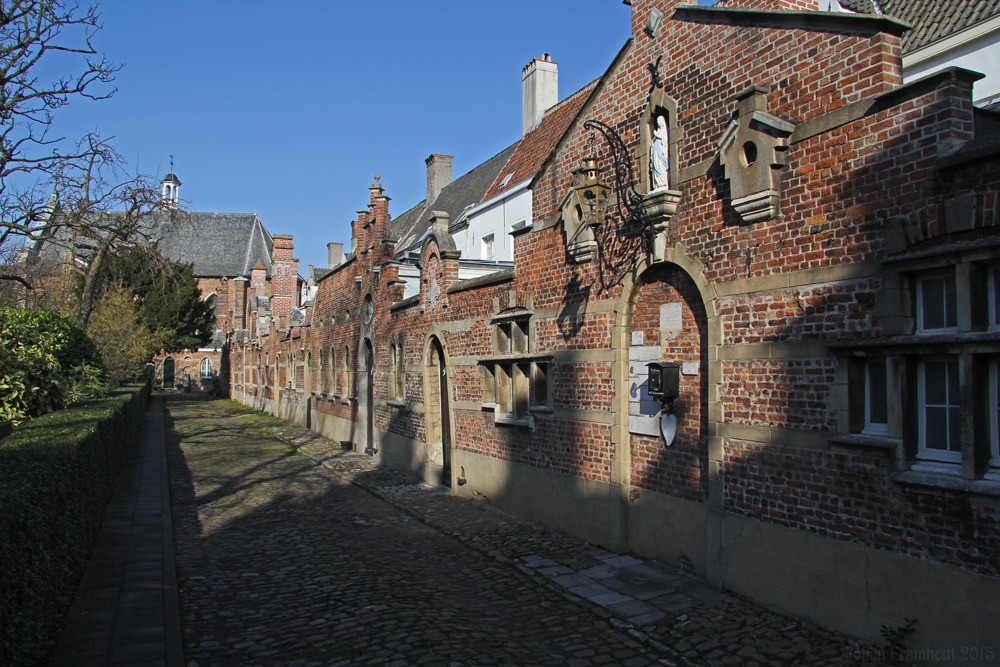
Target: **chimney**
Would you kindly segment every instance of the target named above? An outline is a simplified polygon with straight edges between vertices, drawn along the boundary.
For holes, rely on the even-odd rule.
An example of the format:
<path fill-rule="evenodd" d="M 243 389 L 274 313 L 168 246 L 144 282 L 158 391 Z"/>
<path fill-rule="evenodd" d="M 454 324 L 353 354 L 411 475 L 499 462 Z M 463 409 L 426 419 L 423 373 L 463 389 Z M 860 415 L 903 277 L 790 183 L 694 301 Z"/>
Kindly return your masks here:
<path fill-rule="evenodd" d="M 343 243 L 337 242 L 331 242 L 327 244 L 328 250 L 328 268 L 331 269 L 340 265 L 343 260 Z"/>
<path fill-rule="evenodd" d="M 427 168 L 427 186 L 426 199 L 428 204 L 434 201 L 440 192 L 451 183 L 451 173 L 453 156 L 440 154 L 431 154 L 425 161 Z"/>
<path fill-rule="evenodd" d="M 526 134 L 538 121 L 544 113 L 558 102 L 558 72 L 557 63 L 553 61 L 548 53 L 544 53 L 540 58 L 535 58 L 522 70 L 523 90 L 522 135 Z"/>

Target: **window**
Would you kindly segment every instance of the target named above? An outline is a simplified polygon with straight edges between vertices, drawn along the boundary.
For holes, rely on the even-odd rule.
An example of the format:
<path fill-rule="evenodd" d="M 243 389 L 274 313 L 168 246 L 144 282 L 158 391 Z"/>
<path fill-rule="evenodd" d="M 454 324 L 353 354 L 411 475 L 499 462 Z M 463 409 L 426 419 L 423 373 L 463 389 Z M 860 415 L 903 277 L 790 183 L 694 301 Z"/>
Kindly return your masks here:
<path fill-rule="evenodd" d="M 988 327 L 991 331 L 1000 329 L 1000 267 L 992 267 L 988 272 L 988 298 L 989 320 Z"/>
<path fill-rule="evenodd" d="M 341 389 L 340 393 L 344 396 L 352 395 L 350 387 L 350 374 L 349 365 L 350 351 L 349 347 L 345 347 L 342 360 L 341 381 Z"/>
<path fill-rule="evenodd" d="M 888 406 L 886 364 L 885 358 L 873 358 L 865 361 L 865 393 L 865 414 L 864 433 L 874 435 L 888 435 Z"/>
<path fill-rule="evenodd" d="M 397 341 L 396 348 L 396 357 L 394 361 L 394 375 L 395 395 L 398 400 L 405 400 L 405 387 L 404 352 L 403 339 L 401 338 Z"/>
<path fill-rule="evenodd" d="M 482 237 L 482 258 L 485 260 L 494 260 L 494 234 L 490 234 Z"/>
<path fill-rule="evenodd" d="M 946 274 L 939 274 L 918 278 L 917 283 L 916 312 L 918 333 L 935 333 L 947 331 L 953 331 L 957 329 L 957 316 L 956 281 L 954 271 Z"/>
<path fill-rule="evenodd" d="M 336 393 L 336 386 L 337 382 L 336 371 L 335 347 L 331 347 L 329 353 L 329 367 L 328 388 L 328 392 L 332 394 Z"/>
<path fill-rule="evenodd" d="M 206 379 L 212 377 L 212 363 L 211 359 L 206 357 L 202 360 L 201 364 L 200 371 L 201 378 Z"/>
<path fill-rule="evenodd" d="M 1000 359 L 994 357 L 990 362 L 990 396 L 989 401 L 990 423 L 990 468 L 985 477 L 996 480 L 1000 480 Z"/>
<path fill-rule="evenodd" d="M 397 373 L 397 356 L 398 356 L 396 344 L 394 343 L 390 343 L 389 354 L 389 396 L 390 400 L 395 400 L 399 397 L 396 377 Z"/>
<path fill-rule="evenodd" d="M 532 412 L 549 411 L 549 366 L 552 355 L 532 354 L 533 341 L 530 336 L 530 313 L 520 308 L 512 313 L 499 315 L 494 318 L 493 345 L 495 356 L 481 360 L 483 406 L 495 410 L 495 422 L 533 426 Z"/>
<path fill-rule="evenodd" d="M 922 360 L 918 367 L 918 396 L 920 428 L 919 458 L 948 462 L 961 462 L 961 411 L 958 361 L 953 359 Z"/>
<path fill-rule="evenodd" d="M 980 247 L 970 250 L 959 243 L 884 261 L 880 300 L 874 308 L 881 324 L 881 335 L 833 342 L 829 346 L 837 351 L 839 370 L 835 400 L 840 433 L 830 441 L 850 447 L 875 448 L 892 457 L 901 470 L 893 478 L 902 483 L 996 494 L 996 485 L 984 485 L 981 481 L 1000 482 L 1000 245 L 987 251 Z"/>

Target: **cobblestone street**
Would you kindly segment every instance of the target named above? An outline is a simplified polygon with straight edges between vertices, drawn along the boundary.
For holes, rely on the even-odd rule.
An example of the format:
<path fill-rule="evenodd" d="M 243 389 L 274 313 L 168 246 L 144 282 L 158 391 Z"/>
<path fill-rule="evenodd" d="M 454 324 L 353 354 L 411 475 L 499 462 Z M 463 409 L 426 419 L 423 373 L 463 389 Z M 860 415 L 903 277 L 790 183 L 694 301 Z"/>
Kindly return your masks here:
<path fill-rule="evenodd" d="M 492 508 L 487 500 L 465 500 L 419 484 L 405 474 L 375 469 L 369 459 L 342 452 L 338 445 L 293 424 L 249 412 L 231 402 L 168 399 L 164 415 L 185 661 L 189 665 L 241 665 L 438 664 L 443 665 L 856 664 L 879 654 L 843 636 L 807 627 L 744 601 L 709 590 L 695 580 L 656 564 L 613 553 L 513 518 Z"/>

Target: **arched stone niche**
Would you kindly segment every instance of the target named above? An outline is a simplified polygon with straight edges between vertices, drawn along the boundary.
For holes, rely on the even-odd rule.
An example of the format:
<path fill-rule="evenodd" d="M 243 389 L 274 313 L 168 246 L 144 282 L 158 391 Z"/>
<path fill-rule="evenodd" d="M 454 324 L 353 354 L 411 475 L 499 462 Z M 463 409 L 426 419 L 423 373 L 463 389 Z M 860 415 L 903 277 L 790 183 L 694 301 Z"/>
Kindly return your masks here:
<path fill-rule="evenodd" d="M 639 144 L 637 150 L 640 175 L 637 192 L 647 194 L 654 189 L 651 182 L 650 151 L 656 126 L 657 116 L 666 116 L 669 138 L 668 147 L 669 167 L 669 190 L 679 190 L 678 152 L 677 148 L 680 137 L 680 129 L 677 122 L 677 102 L 658 86 L 653 88 L 646 107 L 640 119 Z"/>

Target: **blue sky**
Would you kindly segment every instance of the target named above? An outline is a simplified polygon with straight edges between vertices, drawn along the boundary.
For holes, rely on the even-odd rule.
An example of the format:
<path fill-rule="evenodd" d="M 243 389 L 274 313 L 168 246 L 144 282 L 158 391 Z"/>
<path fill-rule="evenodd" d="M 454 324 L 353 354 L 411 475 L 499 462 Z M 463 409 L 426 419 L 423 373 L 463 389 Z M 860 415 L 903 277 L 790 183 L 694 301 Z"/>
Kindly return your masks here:
<path fill-rule="evenodd" d="M 395 216 L 422 200 L 425 189 L 425 158 L 432 153 L 453 154 L 455 178 L 515 142 L 521 134 L 521 68 L 546 51 L 559 63 L 560 99 L 600 76 L 630 35 L 630 8 L 617 0 L 507 0 L 503 2 L 383 0 L 379 2 L 328 0 L 172 0 L 164 4 L 143 0 L 108 0 L 100 5 L 105 27 L 94 40 L 98 50 L 125 66 L 115 81 L 119 91 L 112 99 L 98 102 L 79 101 L 59 111 L 57 130 L 70 137 L 91 129 L 113 137 L 132 169 L 162 177 L 170 168 L 170 154 L 175 156 L 174 170 L 183 183 L 181 196 L 193 211 L 256 212 L 272 232 L 293 234 L 303 276 L 309 264 L 326 266 L 326 242 L 350 240 L 349 220 L 365 205 L 374 173 L 379 172 Z"/>

